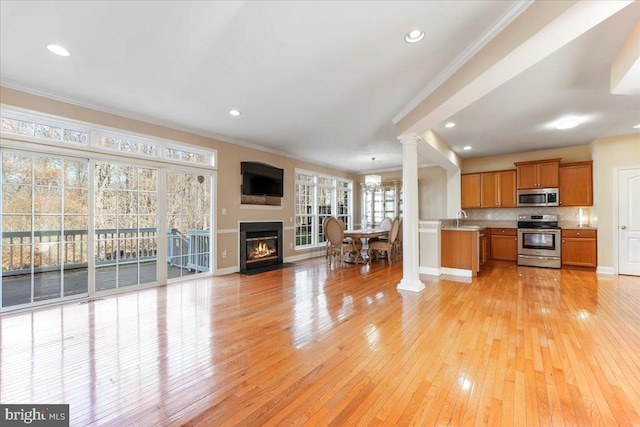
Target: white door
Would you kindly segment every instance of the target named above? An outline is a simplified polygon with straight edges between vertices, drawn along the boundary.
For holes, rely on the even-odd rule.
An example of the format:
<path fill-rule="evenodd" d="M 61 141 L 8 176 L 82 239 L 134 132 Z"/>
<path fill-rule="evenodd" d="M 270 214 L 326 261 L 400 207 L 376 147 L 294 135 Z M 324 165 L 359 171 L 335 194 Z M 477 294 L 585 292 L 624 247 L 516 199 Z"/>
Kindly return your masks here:
<path fill-rule="evenodd" d="M 618 273 L 623 274 L 640 276 L 640 168 L 633 169 L 623 169 L 618 171 L 618 231 L 619 253 L 619 264 Z"/>

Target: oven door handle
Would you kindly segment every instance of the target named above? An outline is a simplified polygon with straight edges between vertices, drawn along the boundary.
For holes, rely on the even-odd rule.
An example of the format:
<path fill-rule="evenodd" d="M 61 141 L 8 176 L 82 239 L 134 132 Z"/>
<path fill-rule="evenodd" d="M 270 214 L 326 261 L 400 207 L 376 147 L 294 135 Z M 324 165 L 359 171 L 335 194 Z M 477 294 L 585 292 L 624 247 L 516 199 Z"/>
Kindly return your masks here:
<path fill-rule="evenodd" d="M 552 259 L 557 260 L 555 259 L 560 259 L 560 257 L 544 256 L 535 256 L 519 254 L 518 256 L 521 258 L 531 259 L 546 260 Z"/>
<path fill-rule="evenodd" d="M 561 230 L 555 229 L 540 229 L 542 228 L 536 229 L 518 228 L 517 230 L 518 232 L 533 233 L 547 233 L 558 234 L 562 231 Z"/>

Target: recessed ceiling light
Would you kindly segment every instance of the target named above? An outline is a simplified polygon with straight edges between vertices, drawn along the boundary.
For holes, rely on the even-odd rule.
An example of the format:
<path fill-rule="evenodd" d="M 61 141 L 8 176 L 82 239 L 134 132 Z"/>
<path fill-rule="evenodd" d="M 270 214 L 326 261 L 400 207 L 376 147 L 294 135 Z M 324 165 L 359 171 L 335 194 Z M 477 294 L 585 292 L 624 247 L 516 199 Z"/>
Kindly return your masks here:
<path fill-rule="evenodd" d="M 51 52 L 60 56 L 64 56 L 65 57 L 70 56 L 70 52 L 62 46 L 54 44 L 49 44 L 48 46 L 47 44 L 47 49 Z"/>
<path fill-rule="evenodd" d="M 577 120 L 573 119 L 567 119 L 556 123 L 556 129 L 562 130 L 576 127 L 579 124 Z"/>
<path fill-rule="evenodd" d="M 462 148 L 464 149 L 463 150 L 467 151 L 472 149 L 472 147 L 470 146 L 466 146 Z"/>
<path fill-rule="evenodd" d="M 454 122 L 449 122 L 444 125 L 447 128 L 452 128 L 456 126 Z"/>
<path fill-rule="evenodd" d="M 234 109 L 229 111 L 229 114 L 233 116 L 239 116 L 241 114 L 240 111 Z"/>
<path fill-rule="evenodd" d="M 405 41 L 409 43 L 414 43 L 418 42 L 424 38 L 424 33 L 423 31 L 418 29 L 414 29 L 409 32 L 405 35 Z"/>
<path fill-rule="evenodd" d="M 639 129 L 640 129 L 640 124 L 636 125 L 632 128 Z"/>

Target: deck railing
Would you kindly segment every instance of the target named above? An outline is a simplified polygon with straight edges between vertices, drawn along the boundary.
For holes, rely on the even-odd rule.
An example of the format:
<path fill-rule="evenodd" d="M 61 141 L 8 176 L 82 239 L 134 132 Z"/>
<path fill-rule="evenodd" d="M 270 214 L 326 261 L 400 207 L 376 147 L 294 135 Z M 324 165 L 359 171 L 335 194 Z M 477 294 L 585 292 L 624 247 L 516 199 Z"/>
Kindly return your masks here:
<path fill-rule="evenodd" d="M 88 247 L 87 230 L 48 230 L 32 232 L 28 231 L 12 231 L 2 233 L 2 276 L 10 276 L 30 273 L 32 265 L 34 273 L 59 270 L 62 265 L 64 269 L 87 268 Z M 157 260 L 157 228 L 141 228 L 139 229 L 99 229 L 95 231 L 96 266 L 104 266 Z M 182 235 L 177 229 L 167 229 L 168 248 L 167 261 L 170 265 L 201 271 L 209 271 L 209 231 L 197 230 L 189 230 L 187 236 Z M 31 252 L 33 246 L 33 263 Z"/>

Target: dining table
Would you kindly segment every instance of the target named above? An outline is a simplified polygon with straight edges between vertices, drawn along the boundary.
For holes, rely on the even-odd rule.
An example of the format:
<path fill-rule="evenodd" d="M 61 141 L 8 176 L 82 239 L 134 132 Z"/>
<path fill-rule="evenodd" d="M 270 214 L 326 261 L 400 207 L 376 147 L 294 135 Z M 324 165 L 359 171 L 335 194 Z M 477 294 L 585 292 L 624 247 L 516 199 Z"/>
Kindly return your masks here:
<path fill-rule="evenodd" d="M 362 239 L 367 239 L 367 243 L 370 238 L 377 237 L 381 237 L 386 236 L 387 238 L 390 230 L 370 229 L 362 229 L 358 230 L 344 230 L 344 237 L 347 238 L 347 237 L 352 239 L 356 250 L 355 256 L 345 258 L 345 261 L 348 262 L 357 264 L 360 263 L 367 263 L 367 259 L 362 255 L 362 250 L 363 244 Z"/>

